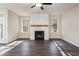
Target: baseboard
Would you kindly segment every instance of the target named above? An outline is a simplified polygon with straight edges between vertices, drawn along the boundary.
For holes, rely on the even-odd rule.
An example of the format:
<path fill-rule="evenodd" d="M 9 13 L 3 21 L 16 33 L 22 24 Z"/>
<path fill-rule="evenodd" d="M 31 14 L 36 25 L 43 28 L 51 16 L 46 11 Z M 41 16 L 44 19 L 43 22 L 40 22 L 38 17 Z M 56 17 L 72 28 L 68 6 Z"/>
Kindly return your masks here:
<path fill-rule="evenodd" d="M 77 48 L 79 48 L 79 47 L 75 45 L 70 42 L 63 39 L 60 39 L 63 41 Z"/>
<path fill-rule="evenodd" d="M 63 38 L 49 38 L 49 40 L 58 40 Z"/>
<path fill-rule="evenodd" d="M 30 38 L 17 38 L 19 39 L 15 39 L 18 40 L 30 40 Z"/>

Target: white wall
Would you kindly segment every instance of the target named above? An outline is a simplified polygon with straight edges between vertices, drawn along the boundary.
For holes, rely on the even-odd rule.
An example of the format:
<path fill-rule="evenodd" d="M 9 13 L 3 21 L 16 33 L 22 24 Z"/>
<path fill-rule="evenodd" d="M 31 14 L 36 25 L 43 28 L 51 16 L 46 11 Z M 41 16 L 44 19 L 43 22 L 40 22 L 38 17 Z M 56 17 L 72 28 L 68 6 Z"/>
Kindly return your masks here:
<path fill-rule="evenodd" d="M 8 42 L 10 42 L 18 38 L 17 37 L 17 36 L 19 32 L 19 28 L 18 19 L 18 15 L 15 15 L 17 14 L 12 11 L 8 10 L 8 17 L 7 22 L 8 24 L 7 25 L 8 29 L 7 27 L 8 31 L 7 29 L 8 33 L 7 31 L 8 35 L 7 33 L 8 37 Z"/>
<path fill-rule="evenodd" d="M 32 14 L 30 18 L 30 25 L 48 25 L 49 23 L 49 15 L 47 14 Z"/>
<path fill-rule="evenodd" d="M 62 29 L 63 39 L 79 47 L 79 5 L 77 6 L 63 15 L 62 18 Z"/>

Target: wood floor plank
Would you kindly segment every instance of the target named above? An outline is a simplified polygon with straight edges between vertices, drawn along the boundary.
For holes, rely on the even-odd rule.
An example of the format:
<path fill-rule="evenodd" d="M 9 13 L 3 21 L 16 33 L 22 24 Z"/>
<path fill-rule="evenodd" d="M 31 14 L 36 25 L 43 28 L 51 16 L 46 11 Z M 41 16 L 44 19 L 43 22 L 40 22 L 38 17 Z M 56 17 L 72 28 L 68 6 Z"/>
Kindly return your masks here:
<path fill-rule="evenodd" d="M 75 47 L 74 48 L 71 44 L 69 45 L 67 44 L 70 44 L 66 42 L 62 40 L 33 40 L 35 41 L 31 40 L 20 40 L 23 41 L 23 42 L 9 51 L 3 54 L 2 56 L 62 56 L 62 55 L 56 46 L 53 42 L 54 41 L 58 41 L 59 45 L 59 47 L 63 49 L 63 51 L 70 53 L 70 54 L 76 56 L 74 55 L 78 56 L 79 54 L 79 49 Z M 61 44 L 62 42 L 62 46 Z M 19 40 L 18 39 L 18 41 L 19 41 Z M 76 49 L 75 50 L 75 48 L 76 48 Z M 70 49 L 70 50 L 69 51 L 69 49 Z M 72 49 L 72 50 L 71 51 L 71 49 Z"/>

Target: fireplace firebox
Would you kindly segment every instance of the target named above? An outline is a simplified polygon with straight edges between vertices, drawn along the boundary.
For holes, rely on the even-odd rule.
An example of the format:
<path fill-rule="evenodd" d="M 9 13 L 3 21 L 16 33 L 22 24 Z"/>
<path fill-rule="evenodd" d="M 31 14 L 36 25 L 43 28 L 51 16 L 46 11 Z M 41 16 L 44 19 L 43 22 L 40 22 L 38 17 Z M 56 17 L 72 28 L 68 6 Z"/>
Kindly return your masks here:
<path fill-rule="evenodd" d="M 44 31 L 35 31 L 35 40 L 44 40 Z"/>

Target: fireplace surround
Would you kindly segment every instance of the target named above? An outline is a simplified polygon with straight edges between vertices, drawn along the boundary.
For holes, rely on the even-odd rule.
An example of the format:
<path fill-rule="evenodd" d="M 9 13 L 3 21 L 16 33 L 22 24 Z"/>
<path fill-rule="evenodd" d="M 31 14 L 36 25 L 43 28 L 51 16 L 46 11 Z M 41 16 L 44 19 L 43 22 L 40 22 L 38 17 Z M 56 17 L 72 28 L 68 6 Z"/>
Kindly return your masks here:
<path fill-rule="evenodd" d="M 38 26 L 40 27 L 33 26 L 33 28 L 31 25 L 30 30 L 30 40 L 35 40 L 35 31 L 44 31 L 44 40 L 49 40 L 49 30 L 48 26 L 42 27 Z"/>

